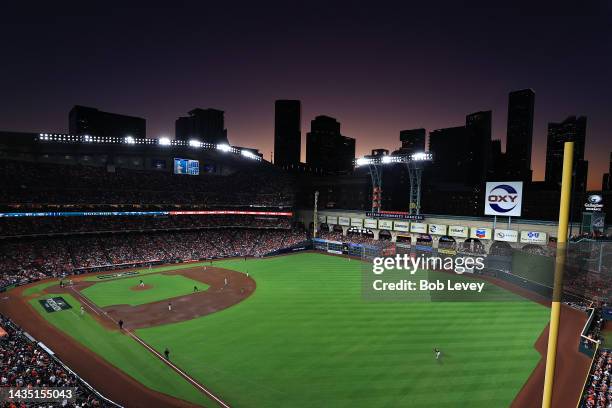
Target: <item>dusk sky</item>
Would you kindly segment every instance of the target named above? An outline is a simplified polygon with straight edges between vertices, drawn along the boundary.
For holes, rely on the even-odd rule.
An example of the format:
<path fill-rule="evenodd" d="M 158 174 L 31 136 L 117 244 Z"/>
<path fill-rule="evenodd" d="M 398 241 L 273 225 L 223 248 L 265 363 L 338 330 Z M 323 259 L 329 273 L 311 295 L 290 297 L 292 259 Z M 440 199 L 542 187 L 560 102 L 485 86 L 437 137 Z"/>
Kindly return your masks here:
<path fill-rule="evenodd" d="M 260 148 L 268 160 L 273 149 L 274 99 L 298 99 L 302 101 L 302 158 L 305 154 L 305 136 L 315 115 L 326 114 L 342 122 L 342 133 L 357 139 L 357 155 L 367 154 L 372 148 L 398 148 L 400 129 L 423 127 L 428 130 L 464 124 L 466 113 L 493 109 L 493 137 L 505 141 L 508 91 L 532 87 L 536 93 L 533 158 L 536 181 L 543 178 L 547 122 L 559 122 L 571 114 L 588 116 L 586 158 L 589 162 L 589 188 L 599 190 L 612 148 L 612 6 L 607 2 L 552 2 L 540 7 L 528 2 L 495 8 L 483 2 L 470 8 L 443 1 L 427 7 L 376 2 L 358 7 L 348 3 L 263 3 L 247 6 L 236 3 L 173 2 L 169 8 L 118 8 L 85 6 L 83 2 L 70 9 L 4 10 L 0 34 L 0 130 L 66 132 L 70 107 L 76 104 L 147 118 L 148 137 L 174 136 L 174 119 L 195 107 L 224 109 L 231 144 Z"/>

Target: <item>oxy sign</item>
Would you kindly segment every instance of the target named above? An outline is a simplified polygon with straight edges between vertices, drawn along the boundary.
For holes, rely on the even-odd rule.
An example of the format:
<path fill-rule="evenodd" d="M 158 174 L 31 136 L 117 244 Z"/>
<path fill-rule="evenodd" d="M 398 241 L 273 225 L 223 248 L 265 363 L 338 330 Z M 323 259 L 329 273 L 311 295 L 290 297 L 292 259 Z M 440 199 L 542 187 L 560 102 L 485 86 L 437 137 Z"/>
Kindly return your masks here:
<path fill-rule="evenodd" d="M 510 216 L 521 216 L 523 182 L 487 182 L 485 192 L 485 215 Z"/>

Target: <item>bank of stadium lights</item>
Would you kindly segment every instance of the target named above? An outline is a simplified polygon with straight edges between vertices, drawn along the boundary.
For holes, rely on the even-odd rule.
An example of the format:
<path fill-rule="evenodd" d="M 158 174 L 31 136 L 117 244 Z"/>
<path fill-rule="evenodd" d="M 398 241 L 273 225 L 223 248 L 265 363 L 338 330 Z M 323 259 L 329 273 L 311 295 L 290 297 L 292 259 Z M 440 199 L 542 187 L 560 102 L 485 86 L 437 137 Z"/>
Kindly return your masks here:
<path fill-rule="evenodd" d="M 245 158 L 261 161 L 261 157 L 248 150 L 239 149 L 226 144 L 213 144 L 200 141 L 196 139 L 192 139 L 187 142 L 180 140 L 172 140 L 167 137 L 145 139 L 135 138 L 130 135 L 123 137 L 94 136 L 90 135 L 77 135 L 57 134 L 39 133 L 38 140 L 61 143 L 95 143 L 104 144 L 155 145 L 176 147 L 187 146 L 194 148 L 215 149 L 224 152 L 230 152 L 241 156 Z"/>
<path fill-rule="evenodd" d="M 199 148 L 201 148 L 203 144 L 203 143 L 198 140 L 194 139 L 190 139 L 188 143 L 190 147 Z"/>
<path fill-rule="evenodd" d="M 255 159 L 257 156 L 255 154 L 248 150 L 241 150 L 240 152 L 242 156 L 243 156 L 250 159 Z"/>
<path fill-rule="evenodd" d="M 412 162 L 420 162 L 431 161 L 433 157 L 431 153 L 424 152 L 420 152 L 409 155 L 394 155 L 372 156 L 367 156 L 355 159 L 355 163 L 357 167 L 375 164 L 407 163 Z"/>
<path fill-rule="evenodd" d="M 230 145 L 226 144 L 217 144 L 216 148 L 221 151 L 224 152 L 230 152 L 232 151 L 232 147 Z"/>

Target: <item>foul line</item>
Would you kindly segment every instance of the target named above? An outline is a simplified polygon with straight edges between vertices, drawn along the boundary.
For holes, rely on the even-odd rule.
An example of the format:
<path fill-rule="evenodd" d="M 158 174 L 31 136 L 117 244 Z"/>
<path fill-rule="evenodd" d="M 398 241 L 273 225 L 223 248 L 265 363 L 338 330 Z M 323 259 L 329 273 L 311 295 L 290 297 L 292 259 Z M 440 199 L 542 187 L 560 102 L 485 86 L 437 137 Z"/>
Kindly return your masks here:
<path fill-rule="evenodd" d="M 131 337 L 142 345 L 157 357 L 169 366 L 181 376 L 197 388 L 215 401 L 221 406 L 225 408 L 231 408 L 230 405 L 225 402 L 215 395 L 209 390 L 199 383 L 155 350 L 132 332 L 126 329 L 124 331 Z M 98 315 L 103 315 L 115 323 L 115 324 L 119 323 L 104 311 L 100 309 L 101 313 L 96 309 L 99 309 L 93 302 L 77 291 L 73 286 L 69 288 L 74 291 L 78 298 L 82 300 L 84 304 Z"/>

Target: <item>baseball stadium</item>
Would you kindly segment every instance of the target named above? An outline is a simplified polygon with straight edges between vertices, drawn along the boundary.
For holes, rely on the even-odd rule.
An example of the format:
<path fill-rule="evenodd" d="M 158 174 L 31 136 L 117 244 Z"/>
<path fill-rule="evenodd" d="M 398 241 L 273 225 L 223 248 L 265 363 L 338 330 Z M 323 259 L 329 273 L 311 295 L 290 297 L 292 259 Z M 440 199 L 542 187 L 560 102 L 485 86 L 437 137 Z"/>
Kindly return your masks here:
<path fill-rule="evenodd" d="M 609 306 L 612 266 L 612 242 L 592 212 L 579 223 L 563 217 L 564 190 L 556 196 L 555 219 L 540 219 L 484 214 L 483 206 L 504 212 L 515 211 L 516 197 L 528 211 L 529 191 L 521 198 L 522 183 L 489 181 L 480 202 L 481 216 L 427 212 L 427 169 L 436 165 L 435 152 L 377 152 L 352 162 L 352 175 L 295 172 L 267 162 L 255 150 L 222 144 L 61 134 L 0 132 L 0 337 L 4 407 L 393 407 L 540 407 L 549 398 L 549 407 L 574 408 L 608 407 L 612 352 L 612 310 Z M 63 402 L 12 401 L 8 389 L 72 390 Z M 400 192 L 399 205 L 388 211 L 383 186 L 391 182 L 396 170 L 411 181 Z M 392 259 L 407 264 L 419 259 L 410 273 L 389 266 Z M 454 270 L 426 261 L 436 258 L 453 263 Z M 511 207 L 500 198 L 511 195 Z"/>

